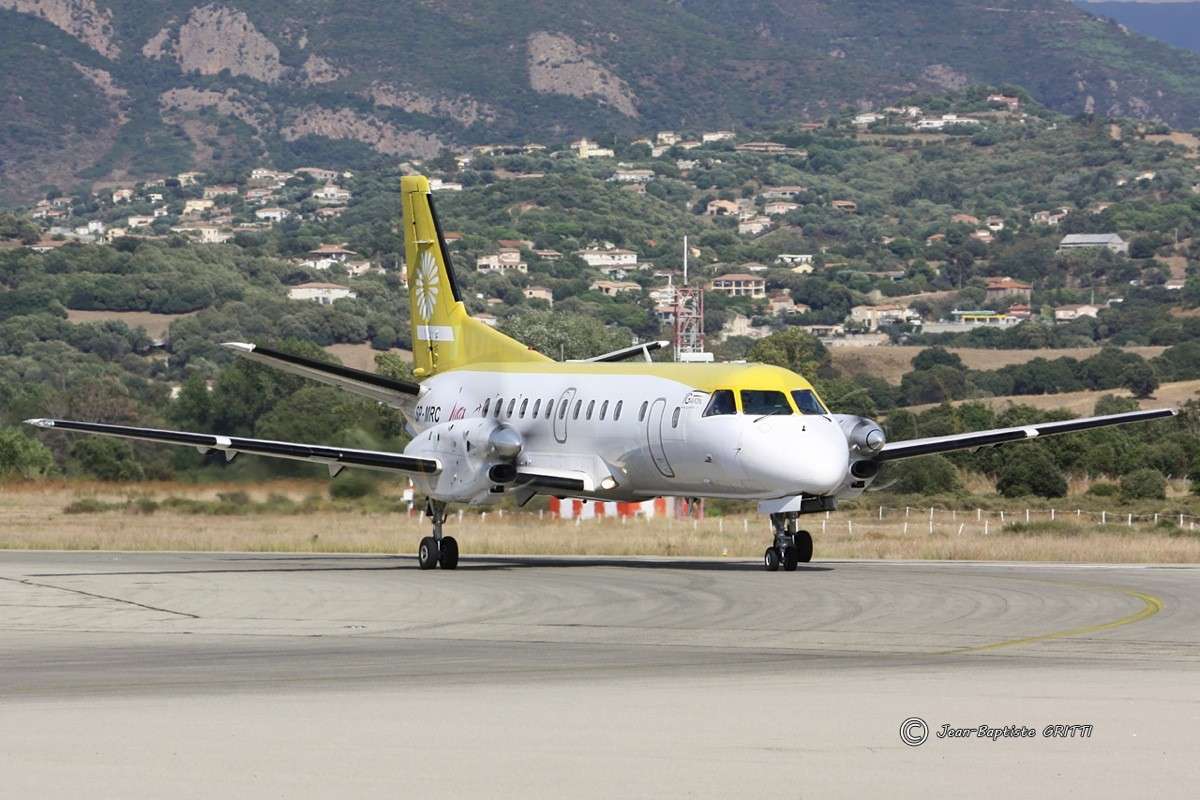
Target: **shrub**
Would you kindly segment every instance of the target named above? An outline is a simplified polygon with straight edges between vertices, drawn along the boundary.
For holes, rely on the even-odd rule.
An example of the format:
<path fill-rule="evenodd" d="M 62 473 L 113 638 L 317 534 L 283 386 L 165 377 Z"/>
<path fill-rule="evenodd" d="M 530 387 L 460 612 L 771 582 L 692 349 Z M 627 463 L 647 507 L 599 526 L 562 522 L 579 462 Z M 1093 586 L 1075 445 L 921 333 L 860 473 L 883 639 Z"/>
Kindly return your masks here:
<path fill-rule="evenodd" d="M 69 514 L 75 514 L 98 513 L 115 510 L 121 507 L 120 504 L 108 503 L 95 498 L 81 498 L 70 503 L 64 509 L 64 513 Z"/>
<path fill-rule="evenodd" d="M 1087 490 L 1088 495 L 1100 497 L 1116 497 L 1120 492 L 1120 488 L 1117 484 L 1102 482 L 1092 483 Z"/>
<path fill-rule="evenodd" d="M 1127 500 L 1150 499 L 1165 499 L 1166 479 L 1157 469 L 1143 468 L 1134 471 L 1122 477 L 1120 483 L 1121 496 Z"/>
<path fill-rule="evenodd" d="M 350 472 L 331 483 L 329 490 L 330 496 L 335 499 L 356 499 L 365 497 L 374 493 L 377 489 L 376 482 L 370 477 L 361 473 Z"/>
<path fill-rule="evenodd" d="M 1067 481 L 1053 460 L 1041 450 L 1034 447 L 1028 447 L 1018 451 L 1014 451 L 999 472 L 997 483 L 997 491 L 1005 497 L 1017 497 L 1029 495 L 1044 497 L 1064 497 L 1067 492 Z"/>
<path fill-rule="evenodd" d="M 27 479 L 42 477 L 53 469 L 54 463 L 50 451 L 38 441 L 27 436 L 18 430 L 5 429 L 0 431 L 0 479 L 20 477 Z"/>
<path fill-rule="evenodd" d="M 962 485 L 955 465 L 944 456 L 933 455 L 899 464 L 894 467 L 900 474 L 894 485 L 895 491 L 907 494 L 926 494 L 953 493 L 961 491 Z"/>

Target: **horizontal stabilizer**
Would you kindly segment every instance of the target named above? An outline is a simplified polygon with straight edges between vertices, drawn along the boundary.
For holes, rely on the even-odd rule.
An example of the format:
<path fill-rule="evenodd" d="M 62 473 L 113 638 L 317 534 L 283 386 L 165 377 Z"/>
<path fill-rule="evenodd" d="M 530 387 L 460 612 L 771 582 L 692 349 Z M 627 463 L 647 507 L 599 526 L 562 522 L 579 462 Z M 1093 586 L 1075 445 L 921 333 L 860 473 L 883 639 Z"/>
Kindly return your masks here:
<path fill-rule="evenodd" d="M 418 395 L 420 388 L 419 384 L 309 358 L 280 352 L 250 343 L 226 342 L 222 346 L 249 360 L 264 364 L 288 373 L 336 386 L 350 392 L 396 407 L 402 406 Z"/>
<path fill-rule="evenodd" d="M 191 446 L 203 452 L 216 451 L 224 453 L 227 459 L 239 453 L 245 453 L 328 465 L 332 476 L 346 466 L 374 469 L 382 471 L 424 474 L 439 474 L 442 466 L 438 459 L 419 458 L 391 452 L 362 450 L 267 440 L 76 421 L 51 419 L 29 419 L 27 423 L 41 428 L 94 434 L 135 440 Z"/>
<path fill-rule="evenodd" d="M 886 443 L 874 460 L 887 461 L 958 450 L 966 450 L 1053 435 L 1075 432 L 1108 426 L 1173 417 L 1179 411 L 1167 408 L 1035 424 L 1023 426 Z"/>
<path fill-rule="evenodd" d="M 598 362 L 614 362 L 621 361 L 634 356 L 643 355 L 645 360 L 650 361 L 650 353 L 664 348 L 669 345 L 669 341 L 652 341 L 637 344 L 585 359 L 574 359 L 569 361 L 600 363 Z"/>

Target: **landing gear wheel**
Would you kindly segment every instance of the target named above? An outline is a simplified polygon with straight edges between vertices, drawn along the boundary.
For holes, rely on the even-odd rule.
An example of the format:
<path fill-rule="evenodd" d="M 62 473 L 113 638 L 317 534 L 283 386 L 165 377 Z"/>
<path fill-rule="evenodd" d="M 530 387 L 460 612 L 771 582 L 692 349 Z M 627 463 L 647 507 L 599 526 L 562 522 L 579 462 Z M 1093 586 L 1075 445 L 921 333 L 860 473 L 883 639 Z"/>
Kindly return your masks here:
<path fill-rule="evenodd" d="M 769 547 L 765 550 L 763 559 L 764 567 L 767 571 L 778 571 L 780 564 L 780 555 L 778 549 L 774 547 Z"/>
<path fill-rule="evenodd" d="M 799 531 L 793 536 L 794 546 L 792 549 L 797 552 L 797 558 L 799 562 L 807 563 L 811 562 L 814 546 L 811 534 L 807 531 Z"/>
<path fill-rule="evenodd" d="M 418 559 L 420 569 L 425 570 L 434 569 L 437 565 L 439 560 L 440 550 L 437 540 L 432 535 L 421 539 L 419 546 Z"/>
<path fill-rule="evenodd" d="M 453 537 L 448 536 L 444 536 L 441 541 L 440 550 L 440 558 L 439 562 L 442 569 L 451 570 L 457 568 L 459 557 L 459 550 L 457 542 Z"/>
<path fill-rule="evenodd" d="M 795 571 L 798 565 L 799 555 L 795 546 L 791 546 L 783 549 L 782 564 L 784 571 Z"/>

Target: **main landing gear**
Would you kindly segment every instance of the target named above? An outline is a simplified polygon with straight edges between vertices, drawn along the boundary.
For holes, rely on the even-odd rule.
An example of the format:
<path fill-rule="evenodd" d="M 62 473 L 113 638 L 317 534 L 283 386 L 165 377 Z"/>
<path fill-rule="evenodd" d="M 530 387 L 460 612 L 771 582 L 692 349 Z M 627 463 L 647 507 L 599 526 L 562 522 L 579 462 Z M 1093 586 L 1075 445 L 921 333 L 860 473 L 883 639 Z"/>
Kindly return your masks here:
<path fill-rule="evenodd" d="M 785 571 L 795 571 L 800 563 L 810 562 L 813 554 L 813 541 L 809 531 L 797 530 L 797 513 L 776 513 L 770 515 L 774 536 L 774 544 L 765 550 L 763 558 L 764 567 L 768 571 L 776 571 L 782 566 Z"/>
<path fill-rule="evenodd" d="M 432 569 L 440 564 L 442 569 L 455 569 L 458 563 L 459 553 L 457 541 L 452 537 L 443 535 L 443 526 L 446 514 L 446 503 L 428 499 L 426 506 L 425 515 L 431 518 L 433 526 L 433 535 L 422 538 L 418 551 L 418 562 L 421 570 Z"/>

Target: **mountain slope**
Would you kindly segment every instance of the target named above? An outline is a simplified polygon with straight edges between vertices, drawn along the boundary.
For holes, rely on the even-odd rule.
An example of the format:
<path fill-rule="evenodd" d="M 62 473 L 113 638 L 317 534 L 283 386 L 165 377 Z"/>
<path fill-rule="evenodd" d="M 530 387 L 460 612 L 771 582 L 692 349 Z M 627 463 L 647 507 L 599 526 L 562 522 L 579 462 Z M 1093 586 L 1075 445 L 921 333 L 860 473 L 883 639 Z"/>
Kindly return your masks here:
<path fill-rule="evenodd" d="M 203 5 L 190 0 L 0 0 L 0 196 L 28 196 L 47 182 L 66 188 L 79 179 L 126 179 L 196 166 L 210 170 L 247 160 L 361 162 L 372 154 L 430 156 L 446 145 L 519 138 L 548 141 L 579 134 L 647 132 L 659 127 L 737 126 L 782 117 L 821 118 L 834 109 L 971 83 L 1017 84 L 1054 109 L 1154 117 L 1182 126 L 1200 125 L 1200 57 L 1127 32 L 1062 0 L 1000 0 L 984 5 L 962 0 L 674 0 L 557 0 L 535 0 L 515 6 L 493 0 L 275 0 L 231 0 Z"/>

